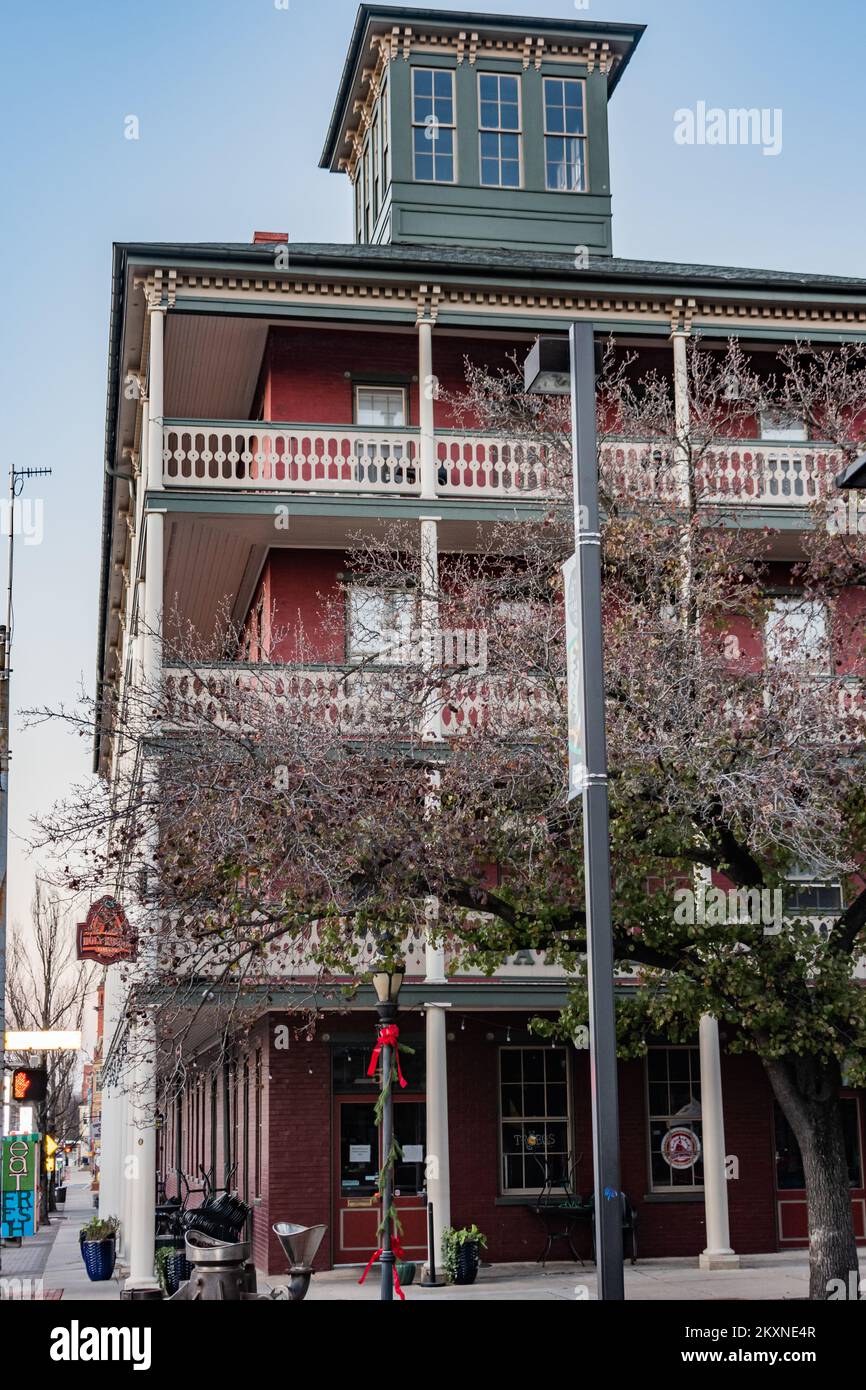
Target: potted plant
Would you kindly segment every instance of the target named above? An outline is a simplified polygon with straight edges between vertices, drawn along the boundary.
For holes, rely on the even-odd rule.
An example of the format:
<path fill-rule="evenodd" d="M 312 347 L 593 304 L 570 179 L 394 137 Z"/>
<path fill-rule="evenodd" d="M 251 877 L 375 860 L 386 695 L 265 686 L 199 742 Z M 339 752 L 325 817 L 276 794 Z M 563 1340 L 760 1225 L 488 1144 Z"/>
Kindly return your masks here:
<path fill-rule="evenodd" d="M 442 1234 L 442 1253 L 444 1270 L 449 1283 L 467 1285 L 475 1283 L 480 1261 L 480 1250 L 486 1247 L 487 1239 L 474 1223 L 471 1227 L 458 1230 L 448 1227 Z"/>
<path fill-rule="evenodd" d="M 170 1297 L 177 1292 L 181 1284 L 190 1278 L 191 1268 L 185 1252 L 185 1247 L 179 1246 L 176 1240 L 171 1240 L 156 1244 L 155 1262 L 158 1281 L 166 1297 Z"/>
<path fill-rule="evenodd" d="M 103 1219 L 95 1216 L 81 1228 L 79 1237 L 82 1256 L 89 1279 L 94 1282 L 106 1281 L 113 1276 L 116 1258 L 116 1237 L 120 1222 L 114 1216 Z"/>

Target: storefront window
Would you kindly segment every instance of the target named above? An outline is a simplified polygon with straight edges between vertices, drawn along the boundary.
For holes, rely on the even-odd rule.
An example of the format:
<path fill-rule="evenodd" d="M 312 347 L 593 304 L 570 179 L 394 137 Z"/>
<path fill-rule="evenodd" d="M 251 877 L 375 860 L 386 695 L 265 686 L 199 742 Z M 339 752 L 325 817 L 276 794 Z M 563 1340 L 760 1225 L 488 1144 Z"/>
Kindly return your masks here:
<path fill-rule="evenodd" d="M 805 1178 L 801 1154 L 793 1132 L 778 1104 L 774 1104 L 777 1190 L 796 1190 L 805 1189 Z M 859 1115 L 857 1098 L 843 1097 L 840 1103 L 850 1187 L 858 1188 L 862 1187 L 862 1168 L 859 1135 Z"/>
<path fill-rule="evenodd" d="M 565 1049 L 536 1047 L 502 1047 L 500 1054 L 501 1189 L 503 1193 L 540 1193 L 545 1186 L 563 1186 L 568 1183 L 571 1166 L 571 1151 L 568 1096 L 568 1069 Z"/>
<path fill-rule="evenodd" d="M 332 1050 L 333 1093 L 340 1094 L 368 1091 L 379 1091 L 379 1075 L 368 1076 L 367 1071 L 375 1041 L 373 1033 L 369 1040 L 364 1042 L 334 1044 Z M 412 1054 L 401 1049 L 400 1056 L 401 1069 L 407 1084 L 407 1090 L 421 1091 L 425 1090 L 425 1047 L 423 1039 L 401 1036 L 401 1042 L 413 1049 Z"/>
<path fill-rule="evenodd" d="M 698 1048 L 686 1046 L 650 1047 L 647 1057 L 649 1137 L 651 1189 L 660 1192 L 684 1189 L 702 1189 L 703 1183 L 700 1063 Z"/>

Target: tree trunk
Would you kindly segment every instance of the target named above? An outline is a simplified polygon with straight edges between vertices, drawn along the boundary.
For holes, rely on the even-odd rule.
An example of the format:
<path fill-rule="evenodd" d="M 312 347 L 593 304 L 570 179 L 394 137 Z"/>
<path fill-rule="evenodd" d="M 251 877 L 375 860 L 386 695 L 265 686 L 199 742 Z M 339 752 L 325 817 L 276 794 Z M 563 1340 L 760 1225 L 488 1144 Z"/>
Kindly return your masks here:
<path fill-rule="evenodd" d="M 797 1139 L 804 1167 L 809 1226 L 810 1300 L 822 1300 L 858 1296 L 859 1276 L 858 1252 L 855 1239 L 839 1095 L 842 1075 L 838 1064 L 821 1062 L 811 1057 L 790 1056 L 779 1060 L 763 1059 L 763 1065 L 780 1106 Z"/>

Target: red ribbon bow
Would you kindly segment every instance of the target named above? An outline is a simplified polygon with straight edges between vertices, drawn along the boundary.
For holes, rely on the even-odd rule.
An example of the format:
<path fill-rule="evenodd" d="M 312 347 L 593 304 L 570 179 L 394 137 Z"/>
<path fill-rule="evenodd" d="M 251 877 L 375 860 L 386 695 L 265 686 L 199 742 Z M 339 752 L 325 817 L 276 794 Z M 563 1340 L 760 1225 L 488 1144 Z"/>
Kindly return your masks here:
<path fill-rule="evenodd" d="M 367 1073 L 368 1076 L 373 1076 L 377 1068 L 383 1045 L 393 1046 L 398 1076 L 400 1087 L 405 1088 L 407 1084 L 402 1073 L 398 1048 L 399 1028 L 394 1024 L 388 1024 L 381 1027 L 371 1058 Z"/>
<path fill-rule="evenodd" d="M 383 1252 L 383 1246 L 373 1252 L 358 1283 L 363 1285 L 372 1266 L 379 1258 Z M 394 1287 L 399 1298 L 405 1302 L 405 1296 L 400 1283 L 396 1263 L 392 1266 Z M 392 1238 L 392 1249 L 396 1257 L 405 1260 L 405 1253 L 399 1238 L 395 1233 Z"/>

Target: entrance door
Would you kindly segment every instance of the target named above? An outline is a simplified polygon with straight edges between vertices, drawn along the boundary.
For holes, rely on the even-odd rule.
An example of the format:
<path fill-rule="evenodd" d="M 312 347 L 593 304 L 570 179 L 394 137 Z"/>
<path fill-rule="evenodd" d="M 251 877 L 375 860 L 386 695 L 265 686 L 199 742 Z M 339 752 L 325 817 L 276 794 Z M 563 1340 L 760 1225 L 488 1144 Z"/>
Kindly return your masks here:
<path fill-rule="evenodd" d="M 378 1179 L 381 1162 L 378 1129 L 375 1122 L 375 1101 L 368 1097 L 336 1099 L 335 1130 L 335 1264 L 365 1264 L 379 1243 L 377 1230 L 380 1218 Z M 426 1257 L 426 1210 L 424 1196 L 425 1105 L 422 1100 L 395 1098 L 395 1137 L 404 1150 L 404 1160 L 395 1167 L 395 1204 L 403 1230 L 402 1244 L 408 1258 L 418 1260 Z"/>
<path fill-rule="evenodd" d="M 798 1144 L 777 1103 L 774 1107 L 775 1128 L 776 1188 L 778 1239 L 780 1249 L 808 1245 L 808 1216 L 802 1162 Z M 860 1100 L 854 1092 L 847 1092 L 841 1098 L 842 1114 L 851 1191 L 852 1212 L 856 1239 L 861 1243 L 866 1241 L 866 1177 L 864 1173 L 861 1133 L 862 1118 Z"/>

